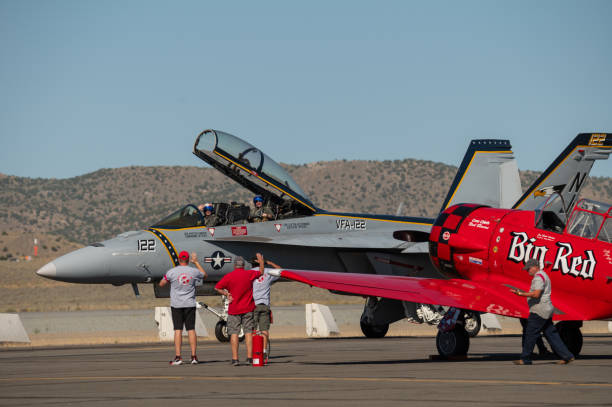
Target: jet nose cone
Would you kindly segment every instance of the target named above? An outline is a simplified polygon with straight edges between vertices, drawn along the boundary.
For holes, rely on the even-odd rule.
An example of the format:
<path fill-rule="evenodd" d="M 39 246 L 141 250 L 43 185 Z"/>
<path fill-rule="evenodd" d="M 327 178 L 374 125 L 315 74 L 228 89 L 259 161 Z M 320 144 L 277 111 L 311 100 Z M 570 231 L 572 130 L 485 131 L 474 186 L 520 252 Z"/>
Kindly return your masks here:
<path fill-rule="evenodd" d="M 38 270 L 36 272 L 37 275 L 48 278 L 53 278 L 57 276 L 57 269 L 54 263 L 53 262 L 49 262 Z"/>

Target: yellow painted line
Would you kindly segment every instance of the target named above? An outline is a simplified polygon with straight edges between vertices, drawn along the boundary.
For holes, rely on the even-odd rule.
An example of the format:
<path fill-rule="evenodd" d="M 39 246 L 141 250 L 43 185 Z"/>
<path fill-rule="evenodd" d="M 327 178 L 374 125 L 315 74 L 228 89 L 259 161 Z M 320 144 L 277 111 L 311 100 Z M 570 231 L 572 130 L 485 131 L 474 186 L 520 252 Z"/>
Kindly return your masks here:
<path fill-rule="evenodd" d="M 172 247 L 177 256 L 179 255 L 176 251 L 176 249 L 172 243 L 172 241 L 163 233 L 159 230 L 160 229 L 155 228 L 168 242 Z M 170 252 L 166 246 L 163 241 L 161 241 L 169 256 L 171 261 L 171 264 L 174 264 L 174 261 Z M 156 238 L 161 240 L 157 235 L 149 230 L 145 230 L 148 232 L 154 235 Z"/>
<path fill-rule="evenodd" d="M 327 216 L 341 218 L 360 219 L 367 220 L 371 220 L 385 222 L 401 223 L 412 224 L 431 226 L 431 224 L 427 223 L 414 222 L 383 219 L 372 217 L 361 217 L 349 216 L 334 214 L 314 214 L 314 216 Z"/>
<path fill-rule="evenodd" d="M 570 157 L 574 153 L 576 149 L 583 148 L 597 147 L 598 148 L 612 148 L 612 146 L 597 146 L 579 145 L 574 148 L 544 179 L 534 188 L 532 194 L 535 194 L 543 183 Z M 530 194 L 517 204 L 515 208 L 520 209 L 520 206 L 529 198 Z"/>
<path fill-rule="evenodd" d="M 91 376 L 87 377 L 79 376 L 67 376 L 63 377 L 36 377 L 0 378 L 0 382 L 54 381 L 122 380 L 164 380 L 185 381 L 189 380 L 210 381 L 236 381 L 240 382 L 249 381 L 253 381 L 266 382 L 264 381 L 279 382 L 297 381 L 304 382 L 328 382 L 332 381 L 341 382 L 416 383 L 459 384 L 518 385 L 574 386 L 587 387 L 612 387 L 612 383 L 578 383 L 555 381 L 504 380 L 502 379 L 444 379 L 422 378 L 400 378 L 388 377 L 390 378 L 372 377 L 268 377 L 246 376 Z"/>
<path fill-rule="evenodd" d="M 192 226 L 194 227 L 176 228 L 166 228 L 154 227 L 154 229 L 158 230 L 171 231 L 169 232 L 176 231 L 180 231 L 194 229 L 205 229 L 207 230 L 208 228 L 204 226 Z"/>
<path fill-rule="evenodd" d="M 214 153 L 218 155 L 244 170 L 245 171 L 259 179 L 266 184 L 271 186 L 281 192 L 291 197 L 295 200 L 299 202 L 313 211 L 315 211 L 314 208 L 298 199 L 286 191 L 263 179 L 257 174 L 253 174 L 253 172 L 238 163 L 214 150 Z"/>
<path fill-rule="evenodd" d="M 476 151 L 469 163 L 454 191 L 449 200 L 446 206 L 446 207 L 442 209 L 445 210 L 452 201 L 455 195 L 463 181 L 471 166 L 471 165 L 475 158 L 477 154 L 482 153 L 508 153 L 512 154 L 513 152 L 510 150 L 503 150 L 501 151 Z"/>

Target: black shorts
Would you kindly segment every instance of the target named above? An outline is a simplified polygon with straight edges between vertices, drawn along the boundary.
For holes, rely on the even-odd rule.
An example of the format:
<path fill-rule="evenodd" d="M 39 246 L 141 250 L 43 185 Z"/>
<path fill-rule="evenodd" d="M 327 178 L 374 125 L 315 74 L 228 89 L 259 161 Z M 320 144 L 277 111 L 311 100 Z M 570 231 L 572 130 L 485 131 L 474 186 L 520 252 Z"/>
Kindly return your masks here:
<path fill-rule="evenodd" d="M 195 329 L 195 321 L 196 309 L 195 307 L 181 308 L 177 308 L 171 307 L 172 317 L 174 328 L 174 330 L 183 330 L 183 325 L 187 331 Z"/>

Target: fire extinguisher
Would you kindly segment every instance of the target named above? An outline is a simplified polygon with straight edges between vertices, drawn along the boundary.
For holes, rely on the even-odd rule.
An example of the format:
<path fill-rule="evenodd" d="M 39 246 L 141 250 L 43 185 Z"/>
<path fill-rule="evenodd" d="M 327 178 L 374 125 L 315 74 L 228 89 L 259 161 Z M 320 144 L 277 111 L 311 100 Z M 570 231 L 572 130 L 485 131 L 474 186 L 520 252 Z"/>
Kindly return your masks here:
<path fill-rule="evenodd" d="M 265 356 L 263 350 L 263 337 L 259 331 L 254 331 L 252 340 L 253 344 L 253 361 L 252 366 L 264 366 L 265 361 L 264 358 Z"/>

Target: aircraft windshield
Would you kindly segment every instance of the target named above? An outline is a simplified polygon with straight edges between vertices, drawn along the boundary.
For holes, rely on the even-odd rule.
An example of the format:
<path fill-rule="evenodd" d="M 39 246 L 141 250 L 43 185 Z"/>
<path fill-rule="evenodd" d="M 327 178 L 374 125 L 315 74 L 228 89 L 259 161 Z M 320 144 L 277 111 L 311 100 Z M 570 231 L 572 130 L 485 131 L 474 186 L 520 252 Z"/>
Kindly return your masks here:
<path fill-rule="evenodd" d="M 558 193 L 554 193 L 539 207 L 536 210 L 536 227 L 542 229 L 560 233 L 564 230 L 567 221 L 567 217 L 564 204 L 563 199 Z"/>
<path fill-rule="evenodd" d="M 191 227 L 201 226 L 205 223 L 202 215 L 194 205 L 187 205 L 163 219 L 151 227 L 166 229 L 175 229 Z"/>
<path fill-rule="evenodd" d="M 592 239 L 599 235 L 599 240 L 610 241 L 612 223 L 610 221 L 610 205 L 584 199 L 583 198 L 576 206 L 573 212 L 567 228 L 567 233 L 577 236 Z M 606 222 L 602 228 L 604 221 Z"/>
<path fill-rule="evenodd" d="M 257 148 L 241 139 L 225 132 L 214 130 L 206 130 L 199 135 L 194 148 L 194 153 L 199 157 L 256 193 L 262 193 L 266 191 L 276 196 L 280 205 L 282 199 L 290 197 L 311 210 L 314 210 L 314 206 L 309 200 L 303 190 L 281 166 Z"/>

